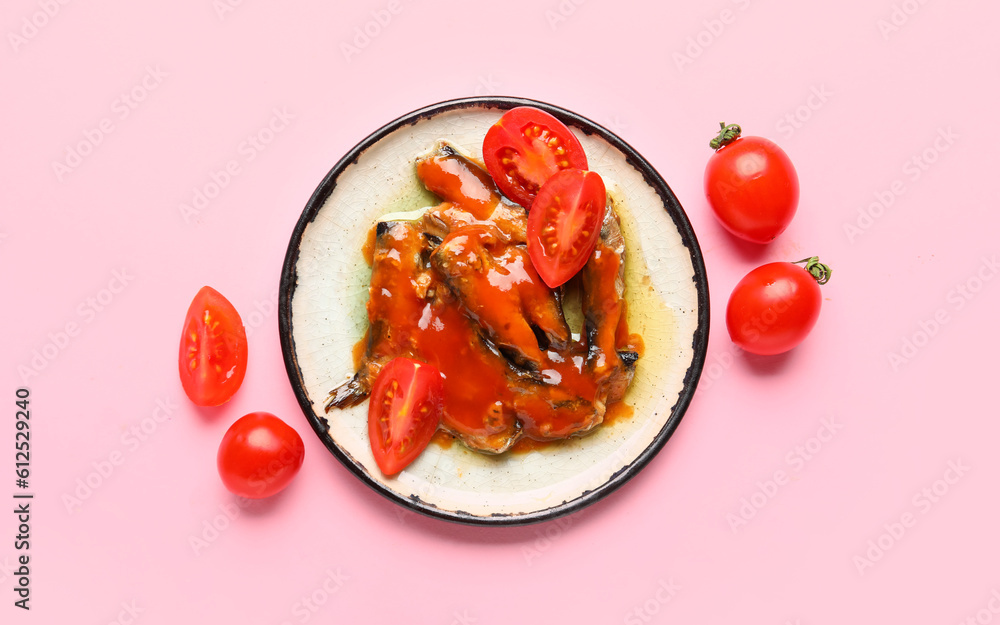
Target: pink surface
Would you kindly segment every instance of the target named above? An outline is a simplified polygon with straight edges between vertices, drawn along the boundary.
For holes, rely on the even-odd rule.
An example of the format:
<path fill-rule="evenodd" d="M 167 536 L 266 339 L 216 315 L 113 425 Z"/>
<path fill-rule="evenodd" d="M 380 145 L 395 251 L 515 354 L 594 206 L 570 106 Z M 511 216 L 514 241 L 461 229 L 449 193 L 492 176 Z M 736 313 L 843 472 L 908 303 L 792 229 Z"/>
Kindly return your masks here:
<path fill-rule="evenodd" d="M 3 7 L 0 221 L 4 386 L 0 497 L 13 502 L 15 388 L 31 388 L 31 612 L 14 608 L 16 515 L 0 514 L 0 621 L 50 623 L 507 623 L 930 623 L 989 622 L 1000 615 L 997 530 L 996 312 L 1000 297 L 992 119 L 997 109 L 998 4 L 901 1 L 645 3 L 516 0 L 503 4 L 401 0 L 342 3 L 212 0 L 150 3 L 7 0 Z M 314 187 L 342 154 L 378 126 L 415 108 L 449 98 L 488 93 L 534 97 L 575 111 L 617 131 L 657 168 L 685 206 L 701 243 L 711 286 L 713 328 L 702 386 L 674 437 L 639 477 L 591 508 L 557 522 L 505 530 L 456 526 L 404 511 L 369 490 L 332 457 L 305 423 L 283 370 L 275 309 L 279 270 L 292 228 Z M 798 168 L 802 191 L 799 213 L 785 234 L 766 248 L 739 243 L 714 222 L 700 188 L 710 135 L 722 119 L 779 142 Z M 762 262 L 816 255 L 834 267 L 818 326 L 805 344 L 782 358 L 751 358 L 731 346 L 722 317 L 729 291 L 745 273 Z M 242 391 L 224 408 L 199 410 L 186 400 L 176 375 L 179 324 L 193 295 L 204 283 L 218 288 L 240 309 L 250 331 L 250 366 Z M 289 490 L 271 500 L 244 507 L 224 490 L 214 467 L 217 444 L 235 418 L 258 409 L 284 416 L 306 439 L 306 465 Z M 178 208 L 229 165 L 228 185 L 187 222 Z M 83 142 L 94 144 L 78 164 L 66 150 Z M 269 145 L 245 143 L 259 132 Z"/>

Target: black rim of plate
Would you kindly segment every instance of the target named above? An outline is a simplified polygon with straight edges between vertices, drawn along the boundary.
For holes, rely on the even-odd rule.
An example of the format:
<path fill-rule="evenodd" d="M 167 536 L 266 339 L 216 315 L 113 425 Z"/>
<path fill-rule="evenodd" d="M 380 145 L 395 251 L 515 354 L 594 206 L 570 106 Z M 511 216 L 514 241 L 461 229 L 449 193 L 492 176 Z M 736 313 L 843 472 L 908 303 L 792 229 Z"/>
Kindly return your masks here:
<path fill-rule="evenodd" d="M 448 100 L 419 109 L 388 123 L 361 141 L 334 165 L 309 199 L 293 231 L 282 269 L 279 296 L 279 333 L 286 370 L 297 400 L 312 428 L 330 451 L 342 464 L 372 489 L 392 501 L 416 512 L 439 519 L 473 525 L 496 526 L 522 525 L 550 520 L 578 511 L 610 494 L 642 470 L 661 449 L 677 427 L 693 396 L 705 361 L 709 331 L 709 306 L 707 277 L 701 251 L 686 214 L 668 185 L 653 167 L 627 143 L 613 133 L 587 118 L 553 105 L 519 97 L 491 96 Z M 325 416 L 316 414 L 306 393 L 296 355 L 292 329 L 291 303 L 297 281 L 296 268 L 299 248 L 305 229 L 316 217 L 335 187 L 339 176 L 370 147 L 394 131 L 447 111 L 470 108 L 494 109 L 504 111 L 518 106 L 532 106 L 543 110 L 585 133 L 598 135 L 623 153 L 628 163 L 641 172 L 646 182 L 657 192 L 691 256 L 698 299 L 698 322 L 692 341 L 693 359 L 685 375 L 683 388 L 665 424 L 644 450 L 630 463 L 615 473 L 601 486 L 556 506 L 522 514 L 495 513 L 490 516 L 480 516 L 460 511 L 443 510 L 416 497 L 404 497 L 371 475 L 332 439 Z"/>

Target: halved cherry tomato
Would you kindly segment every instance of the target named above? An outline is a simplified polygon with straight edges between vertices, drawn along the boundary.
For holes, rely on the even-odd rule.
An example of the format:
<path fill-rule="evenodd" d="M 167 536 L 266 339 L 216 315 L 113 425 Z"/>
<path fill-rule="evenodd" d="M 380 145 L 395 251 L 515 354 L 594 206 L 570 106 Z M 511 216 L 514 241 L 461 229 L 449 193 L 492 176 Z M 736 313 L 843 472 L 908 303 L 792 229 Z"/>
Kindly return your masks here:
<path fill-rule="evenodd" d="M 751 271 L 737 284 L 730 297 L 726 312 L 726 324 L 732 340 L 745 351 L 760 355 L 774 355 L 790 350 L 802 342 L 814 326 L 819 316 L 822 300 L 819 285 L 827 282 L 831 273 L 830 267 L 820 263 L 816 256 L 797 263 L 806 263 L 804 268 L 795 263 L 777 262 L 766 264 Z"/>
<path fill-rule="evenodd" d="M 248 349 L 246 333 L 240 316 L 231 303 L 215 289 L 205 286 L 196 295 L 187 312 L 180 341 L 179 358 L 179 372 L 183 388 L 191 401 L 200 406 L 218 406 L 229 400 L 240 387 L 247 369 Z"/>
<path fill-rule="evenodd" d="M 724 227 L 734 235 L 745 240 L 761 244 L 768 243 L 784 231 L 796 213 L 799 197 L 799 183 L 796 171 L 789 158 L 781 148 L 766 138 L 751 136 L 740 136 L 741 130 L 737 124 L 723 125 L 722 131 L 710 144 L 716 151 L 710 158 L 705 170 L 704 185 L 706 196 L 716 216 Z"/>
<path fill-rule="evenodd" d="M 483 146 L 483 158 L 488 171 L 504 195 L 529 210 L 542 185 L 558 171 L 572 168 L 586 170 L 588 166 L 585 152 L 579 141 L 565 125 L 550 114 L 532 107 L 517 107 L 506 112 L 487 132 Z"/>
<path fill-rule="evenodd" d="M 241 417 L 226 432 L 218 450 L 217 465 L 222 481 L 230 492 L 246 498 L 262 498 L 271 496 L 284 489 L 291 481 L 302 466 L 305 452 L 303 441 L 296 431 L 275 415 L 265 412 L 254 412 Z"/>
<path fill-rule="evenodd" d="M 606 209 L 606 190 L 602 179 L 598 173 L 576 169 L 567 169 L 557 173 L 540 189 L 529 213 L 527 227 L 527 246 L 530 258 L 539 275 L 550 288 L 558 287 L 567 281 L 585 265 L 597 243 Z"/>
<path fill-rule="evenodd" d="M 412 462 L 428 445 L 440 421 L 443 392 L 443 381 L 440 373 L 434 366 L 404 357 L 397 357 L 382 368 L 374 384 L 369 403 L 369 438 L 376 462 L 383 473 L 388 476 L 398 473 Z"/>

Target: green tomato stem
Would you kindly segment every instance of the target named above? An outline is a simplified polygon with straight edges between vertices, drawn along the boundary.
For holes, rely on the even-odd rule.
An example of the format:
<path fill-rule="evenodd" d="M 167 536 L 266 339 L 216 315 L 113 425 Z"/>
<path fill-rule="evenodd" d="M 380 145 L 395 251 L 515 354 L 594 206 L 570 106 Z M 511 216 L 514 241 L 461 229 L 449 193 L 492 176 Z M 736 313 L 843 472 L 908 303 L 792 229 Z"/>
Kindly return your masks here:
<path fill-rule="evenodd" d="M 816 280 L 818 284 L 823 285 L 828 282 L 832 274 L 832 269 L 828 266 L 819 262 L 818 256 L 814 256 L 798 261 L 794 261 L 794 264 L 806 263 L 804 267 Z"/>
<path fill-rule="evenodd" d="M 710 146 L 713 150 L 717 150 L 737 139 L 742 132 L 741 127 L 737 124 L 732 124 L 726 125 L 725 122 L 720 122 L 721 129 L 718 135 L 710 141 Z"/>

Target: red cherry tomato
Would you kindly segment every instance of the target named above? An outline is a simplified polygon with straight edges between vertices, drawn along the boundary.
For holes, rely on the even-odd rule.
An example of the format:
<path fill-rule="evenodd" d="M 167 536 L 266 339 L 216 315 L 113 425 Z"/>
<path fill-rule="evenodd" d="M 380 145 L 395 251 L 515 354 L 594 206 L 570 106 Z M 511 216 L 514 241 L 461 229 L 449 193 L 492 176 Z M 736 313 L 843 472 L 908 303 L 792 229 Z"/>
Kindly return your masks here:
<path fill-rule="evenodd" d="M 440 422 L 443 393 L 443 381 L 440 373 L 434 366 L 404 357 L 397 357 L 382 368 L 373 386 L 369 402 L 369 438 L 376 462 L 383 473 L 388 476 L 395 475 L 411 463 L 428 445 Z"/>
<path fill-rule="evenodd" d="M 285 488 L 299 471 L 304 459 L 304 444 L 298 433 L 275 415 L 265 412 L 254 412 L 241 417 L 227 431 L 220 445 L 217 457 L 218 469 L 223 482 L 230 492 L 246 498 L 263 498 L 276 494 Z"/>
<path fill-rule="evenodd" d="M 805 260 L 806 268 L 787 262 L 774 262 L 754 269 L 739 282 L 730 296 L 726 312 L 726 325 L 732 340 L 745 351 L 760 355 L 772 355 L 788 351 L 802 342 L 814 326 L 818 318 L 822 301 L 819 284 L 825 284 L 832 271 L 814 257 Z"/>
<path fill-rule="evenodd" d="M 227 299 L 211 287 L 205 286 L 196 295 L 187 312 L 180 341 L 179 360 L 179 372 L 183 388 L 191 401 L 200 406 L 218 406 L 229 400 L 240 387 L 247 369 L 248 349 L 246 333 L 240 315 Z"/>
<path fill-rule="evenodd" d="M 483 146 L 483 158 L 488 171 L 504 195 L 527 209 L 531 207 L 533 199 L 543 184 L 559 170 L 572 168 L 586 170 L 588 166 L 585 153 L 579 141 L 565 125 L 550 114 L 532 107 L 518 107 L 508 111 L 487 131 Z"/>
<path fill-rule="evenodd" d="M 716 216 L 725 228 L 735 236 L 756 243 L 768 243 L 784 231 L 795 215 L 799 198 L 799 186 L 797 174 L 790 160 L 783 150 L 770 140 L 755 136 L 740 137 L 739 125 L 723 126 L 723 131 L 710 144 L 717 150 L 708 161 L 704 179 L 705 193 Z"/>
<path fill-rule="evenodd" d="M 600 232 L 606 209 L 606 190 L 602 179 L 598 173 L 574 169 L 559 171 L 540 189 L 529 213 L 527 227 L 527 248 L 533 264 L 539 275 L 550 288 L 555 288 L 566 282 L 586 264 L 600 236 Z"/>

